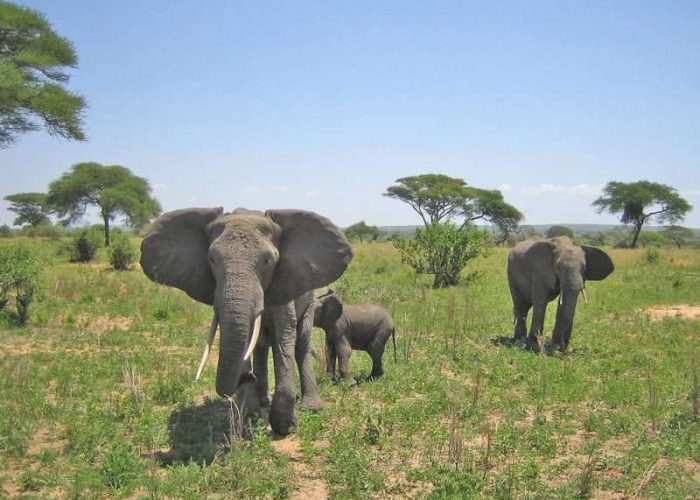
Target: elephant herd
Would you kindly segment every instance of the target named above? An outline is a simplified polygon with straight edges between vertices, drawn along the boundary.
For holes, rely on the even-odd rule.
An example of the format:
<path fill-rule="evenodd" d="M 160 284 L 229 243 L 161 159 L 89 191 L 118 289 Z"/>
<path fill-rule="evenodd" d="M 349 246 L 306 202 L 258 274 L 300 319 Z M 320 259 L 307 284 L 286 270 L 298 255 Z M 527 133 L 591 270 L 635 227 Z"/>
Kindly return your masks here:
<path fill-rule="evenodd" d="M 317 411 L 323 408 L 312 366 L 311 335 L 313 325 L 326 331 L 327 372 L 334 377 L 337 360 L 341 377 L 352 381 L 347 363 L 352 349 L 368 351 L 374 363 L 370 377 L 377 378 L 383 374 L 382 357 L 387 339 L 395 335 L 394 325 L 385 310 L 375 304 L 345 305 L 333 291 L 315 299 L 314 290 L 329 285 L 341 276 L 353 257 L 352 248 L 340 229 L 328 219 L 313 212 L 301 210 L 268 210 L 264 212 L 240 209 L 225 214 L 222 208 L 189 208 L 166 213 L 156 220 L 141 245 L 141 267 L 150 280 L 181 289 L 197 301 L 213 306 L 214 316 L 209 337 L 198 372 L 199 376 L 218 327 L 220 331 L 220 345 L 216 376 L 216 392 L 223 397 L 231 397 L 252 382 L 259 406 L 269 406 L 269 422 L 275 432 L 286 436 L 296 423 L 294 367 L 299 371 L 302 408 Z M 528 339 L 533 342 L 542 332 L 546 304 L 559 296 L 553 340 L 563 351 L 568 347 L 577 297 L 588 280 L 602 280 L 614 270 L 608 255 L 594 247 L 576 246 L 565 236 L 547 240 L 527 241 L 516 246 L 508 258 L 508 277 L 514 308 L 516 339 L 525 338 L 527 312 L 533 307 L 533 317 Z M 275 387 L 270 401 L 268 382 L 268 358 L 271 347 L 275 374 Z"/>

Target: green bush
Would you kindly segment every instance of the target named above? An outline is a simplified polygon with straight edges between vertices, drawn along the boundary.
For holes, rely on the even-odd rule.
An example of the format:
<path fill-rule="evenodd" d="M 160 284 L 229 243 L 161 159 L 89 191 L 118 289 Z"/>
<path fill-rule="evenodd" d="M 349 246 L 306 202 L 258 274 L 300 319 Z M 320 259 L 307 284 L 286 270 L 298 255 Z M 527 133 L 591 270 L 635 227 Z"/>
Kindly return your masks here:
<path fill-rule="evenodd" d="M 70 250 L 71 248 L 71 262 L 89 262 L 94 258 L 102 242 L 102 236 L 100 232 L 92 228 L 82 228 L 74 232 L 71 239 Z"/>
<path fill-rule="evenodd" d="M 66 236 L 67 232 L 66 228 L 59 225 L 47 224 L 43 224 L 38 226 L 27 226 L 23 227 L 20 233 L 22 236 L 33 237 L 41 237 L 56 240 Z"/>
<path fill-rule="evenodd" d="M 29 317 L 29 308 L 34 298 L 39 276 L 43 266 L 36 250 L 27 244 L 22 242 L 0 246 L 0 310 L 4 309 L 13 300 L 15 304 L 17 319 L 20 324 L 25 324 Z"/>
<path fill-rule="evenodd" d="M 460 228 L 454 224 L 447 222 L 430 224 L 427 228 L 417 229 L 415 239 L 411 240 L 400 238 L 394 240 L 393 244 L 401 253 L 402 262 L 411 266 L 419 274 L 434 274 L 433 288 L 442 288 L 458 284 L 460 280 L 460 273 L 469 261 L 476 257 L 486 255 L 492 243 L 489 233 L 472 227 Z"/>
<path fill-rule="evenodd" d="M 128 270 L 138 256 L 138 251 L 132 243 L 130 235 L 124 232 L 114 230 L 112 234 L 109 250 L 109 259 L 114 270 Z"/>
<path fill-rule="evenodd" d="M 658 262 L 660 258 L 660 253 L 658 249 L 654 246 L 646 247 L 643 256 L 643 260 L 648 264 L 654 264 Z"/>
<path fill-rule="evenodd" d="M 10 228 L 7 224 L 3 224 L 5 225 L 0 226 L 0 238 L 11 237 L 12 233 Z"/>

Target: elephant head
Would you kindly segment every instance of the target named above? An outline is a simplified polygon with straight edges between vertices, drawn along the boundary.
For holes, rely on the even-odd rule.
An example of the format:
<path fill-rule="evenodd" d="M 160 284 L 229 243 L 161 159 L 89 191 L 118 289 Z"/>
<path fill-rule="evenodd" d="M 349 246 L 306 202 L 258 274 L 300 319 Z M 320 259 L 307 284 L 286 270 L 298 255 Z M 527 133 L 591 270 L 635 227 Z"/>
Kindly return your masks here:
<path fill-rule="evenodd" d="M 333 282 L 344 272 L 352 257 L 351 247 L 339 229 L 329 220 L 315 213 L 301 210 L 269 210 L 263 212 L 240 209 L 224 214 L 222 208 L 190 208 L 167 213 L 158 218 L 141 244 L 141 266 L 151 280 L 181 289 L 196 300 L 213 306 L 221 328 L 220 349 L 216 378 L 216 392 L 222 396 L 232 396 L 240 383 L 245 351 L 250 351 L 260 325 L 260 316 L 266 305 L 283 305 L 305 293 Z"/>
<path fill-rule="evenodd" d="M 559 295 L 559 302 L 553 338 L 554 342 L 560 344 L 561 348 L 566 348 L 571 334 L 578 295 L 584 289 L 586 280 L 603 280 L 614 271 L 614 264 L 608 255 L 603 251 L 597 248 L 583 245 L 579 246 L 574 245 L 568 237 L 562 236 L 543 241 L 541 244 L 546 245 L 551 249 L 552 262 L 556 288 L 553 292 Z"/>
<path fill-rule="evenodd" d="M 333 291 L 329 289 L 328 292 L 318 297 L 315 302 L 314 307 L 314 326 L 319 327 L 324 329 L 328 329 L 334 325 L 343 312 L 343 304 L 341 300 Z"/>

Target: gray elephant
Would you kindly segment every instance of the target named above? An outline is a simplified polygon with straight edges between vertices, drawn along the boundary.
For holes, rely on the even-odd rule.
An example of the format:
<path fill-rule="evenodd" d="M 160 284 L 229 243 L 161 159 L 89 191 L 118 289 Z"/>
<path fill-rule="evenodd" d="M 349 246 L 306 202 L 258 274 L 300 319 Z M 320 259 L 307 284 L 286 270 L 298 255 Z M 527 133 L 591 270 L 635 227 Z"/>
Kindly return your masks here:
<path fill-rule="evenodd" d="M 377 378 L 383 375 L 383 369 L 382 358 L 387 340 L 391 336 L 393 341 L 394 349 L 394 358 L 396 358 L 395 330 L 392 319 L 386 310 L 377 304 L 371 303 L 352 305 L 344 305 L 342 300 L 331 289 L 316 300 L 313 325 L 321 328 L 325 331 L 326 339 L 327 373 L 334 379 L 337 357 L 341 376 L 350 382 L 354 382 L 349 371 L 349 359 L 353 349 L 365 351 L 370 355 L 373 365 L 370 378 Z"/>
<path fill-rule="evenodd" d="M 302 407 L 314 410 L 322 408 L 311 364 L 310 345 L 313 317 L 313 290 L 333 282 L 344 272 L 352 257 L 352 249 L 341 231 L 329 220 L 315 213 L 301 210 L 269 210 L 263 212 L 238 209 L 225 215 L 222 208 L 190 208 L 167 213 L 158 218 L 141 244 L 141 265 L 147 276 L 154 281 L 181 289 L 196 300 L 214 306 L 214 318 L 210 335 L 210 343 L 219 323 L 221 332 L 215 391 L 222 397 L 233 396 L 241 384 L 255 379 L 263 403 L 267 396 L 267 365 L 268 347 L 257 341 L 263 322 L 270 333 L 275 375 L 275 388 L 270 409 L 270 424 L 276 432 L 286 435 L 295 424 L 294 405 L 295 401 L 294 360 L 298 365 L 301 381 Z M 251 376 L 251 354 L 254 349 L 255 376 Z"/>
<path fill-rule="evenodd" d="M 584 288 L 586 280 L 603 280 L 614 271 L 614 264 L 605 252 L 595 247 L 574 245 L 568 237 L 561 236 L 543 240 L 530 240 L 519 243 L 511 250 L 508 260 L 508 279 L 514 307 L 515 326 L 514 335 L 515 339 L 524 339 L 526 334 L 526 321 L 529 310 L 533 307 L 533 315 L 528 339 L 529 343 L 535 343 L 542 332 L 547 304 L 558 296 L 559 298 L 552 341 L 563 353 L 568 347 L 571 334 L 578 295 Z"/>

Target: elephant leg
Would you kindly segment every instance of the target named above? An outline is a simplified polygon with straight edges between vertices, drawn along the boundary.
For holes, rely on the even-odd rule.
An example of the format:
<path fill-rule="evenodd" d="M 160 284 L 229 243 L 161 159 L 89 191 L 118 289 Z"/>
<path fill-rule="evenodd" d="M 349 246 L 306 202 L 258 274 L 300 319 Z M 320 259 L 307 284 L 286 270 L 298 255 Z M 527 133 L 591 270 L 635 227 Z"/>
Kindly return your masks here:
<path fill-rule="evenodd" d="M 336 344 L 337 355 L 338 357 L 339 369 L 341 377 L 352 384 L 356 381 L 351 377 L 349 369 L 349 359 L 352 352 L 352 349 L 349 343 L 345 338 L 341 338 Z"/>
<path fill-rule="evenodd" d="M 533 313 L 531 326 L 527 341 L 533 344 L 537 344 L 538 340 L 537 339 L 542 335 L 544 327 L 544 322 L 547 303 L 548 302 L 537 300 L 533 306 Z"/>
<path fill-rule="evenodd" d="M 329 377 L 334 381 L 336 374 L 336 362 L 337 354 L 335 344 L 326 335 L 326 363 L 327 361 L 326 371 Z"/>
<path fill-rule="evenodd" d="M 294 368 L 295 360 L 296 329 L 297 321 L 295 313 L 294 302 L 279 306 L 270 306 L 266 309 L 270 314 L 273 325 L 273 336 L 272 345 L 275 376 L 275 389 L 270 408 L 270 425 L 275 432 L 282 435 L 287 435 L 296 424 L 296 418 L 294 410 L 295 400 Z"/>
<path fill-rule="evenodd" d="M 526 322 L 528 313 L 531 307 L 531 305 L 524 301 L 515 290 L 511 290 L 513 304 L 514 324 L 514 338 L 517 340 L 524 340 L 527 333 L 527 327 Z"/>
<path fill-rule="evenodd" d="M 391 330 L 376 336 L 375 339 L 370 346 L 369 353 L 373 363 L 372 372 L 371 370 L 370 378 L 374 379 L 382 376 L 384 372 L 383 367 L 383 356 L 387 340 L 391 334 Z"/>
<path fill-rule="evenodd" d="M 255 349 L 253 357 L 253 372 L 256 379 L 255 386 L 261 406 L 270 406 L 268 374 L 268 359 L 269 347 L 257 345 Z"/>
<path fill-rule="evenodd" d="M 309 307 L 302 318 L 298 321 L 295 355 L 300 377 L 302 398 L 301 404 L 302 408 L 312 411 L 319 411 L 323 409 L 324 405 L 319 396 L 315 375 L 312 364 L 311 345 L 311 336 L 313 324 L 313 307 Z"/>

